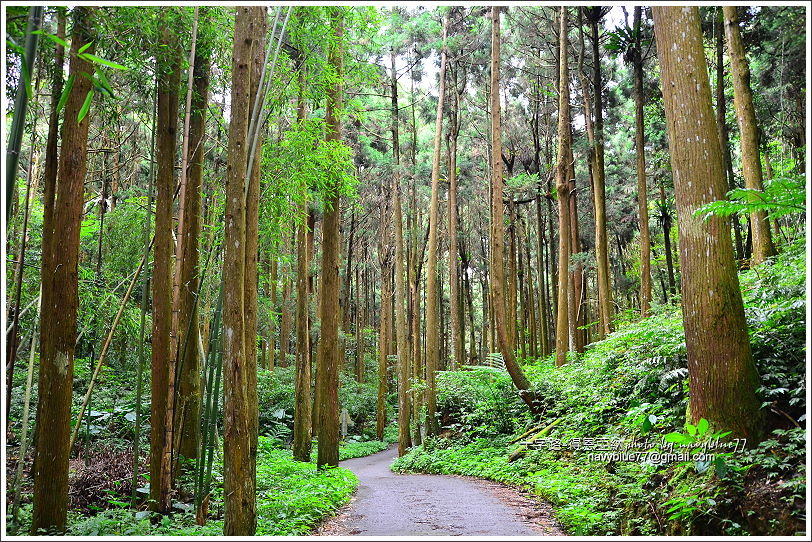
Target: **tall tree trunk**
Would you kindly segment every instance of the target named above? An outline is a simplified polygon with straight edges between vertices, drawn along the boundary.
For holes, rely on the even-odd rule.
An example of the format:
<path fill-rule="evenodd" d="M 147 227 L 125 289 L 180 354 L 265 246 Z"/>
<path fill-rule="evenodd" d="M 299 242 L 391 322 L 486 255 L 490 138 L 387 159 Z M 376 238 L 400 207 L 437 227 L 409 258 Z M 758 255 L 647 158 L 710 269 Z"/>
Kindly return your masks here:
<path fill-rule="evenodd" d="M 381 274 L 380 289 L 381 294 L 379 315 L 378 352 L 379 359 L 378 366 L 378 378 L 379 376 L 376 415 L 376 433 L 378 440 L 382 440 L 384 429 L 386 425 L 386 398 L 388 391 L 388 355 L 391 349 L 389 332 L 392 297 L 391 278 L 392 257 L 390 242 L 389 222 L 387 218 L 387 207 L 384 203 L 381 208 L 380 231 L 380 238 L 378 248 L 378 254 Z"/>
<path fill-rule="evenodd" d="M 342 326 L 345 334 L 349 334 L 350 330 L 352 299 L 351 291 L 352 281 L 352 270 L 356 221 L 356 217 L 355 206 L 351 211 L 351 217 L 349 227 L 346 260 L 346 264 L 343 285 L 342 303 L 343 311 L 342 317 L 343 321 Z"/>
<path fill-rule="evenodd" d="M 180 53 L 177 37 L 171 29 L 170 16 L 164 10 L 163 15 L 164 28 L 161 37 L 162 52 L 158 56 L 158 90 L 156 156 L 157 170 L 154 257 L 152 286 L 153 292 L 152 375 L 151 386 L 150 495 L 153 502 L 153 509 L 163 514 L 170 513 L 172 399 L 174 374 L 170 363 L 171 353 L 172 254 L 173 250 L 172 228 L 172 205 L 175 186 L 174 168 L 177 143 L 178 101 L 178 90 L 180 79 Z"/>
<path fill-rule="evenodd" d="M 460 100 L 457 82 L 457 70 L 454 70 L 454 79 L 453 92 L 454 98 L 449 133 L 450 146 L 448 170 L 449 187 L 448 194 L 448 225 L 449 247 L 450 322 L 453 345 L 453 355 L 451 361 L 450 370 L 456 370 L 458 363 L 464 363 L 464 334 L 462 328 L 463 321 L 461 314 L 459 279 L 457 196 L 457 143 L 459 132 L 459 110 Z"/>
<path fill-rule="evenodd" d="M 200 439 L 201 383 L 201 362 L 197 348 L 199 329 L 198 315 L 199 311 L 195 300 L 199 298 L 200 281 L 199 274 L 199 249 L 202 178 L 203 178 L 206 115 L 208 104 L 210 58 L 211 51 L 208 43 L 200 43 L 196 50 L 189 134 L 189 147 L 191 151 L 185 198 L 185 210 L 184 231 L 180 233 L 182 252 L 180 256 L 179 278 L 181 306 L 185 308 L 178 312 L 179 336 L 178 403 L 176 411 L 175 426 L 179 438 L 177 453 L 186 458 L 196 458 Z"/>
<path fill-rule="evenodd" d="M 275 316 L 271 316 L 269 325 L 268 340 L 269 359 L 267 368 L 272 372 L 276 364 L 277 356 L 276 324 L 276 320 Z M 270 266 L 269 277 L 270 287 L 270 304 L 272 311 L 276 311 L 277 297 L 278 270 L 279 268 L 278 259 L 275 254 L 271 259 Z"/>
<path fill-rule="evenodd" d="M 646 171 L 645 160 L 643 75 L 643 63 L 641 39 L 641 29 L 642 7 L 636 6 L 634 10 L 634 23 L 635 41 L 633 53 L 635 112 L 635 139 L 636 161 L 638 188 L 638 203 L 640 234 L 640 297 L 641 317 L 646 319 L 649 315 L 652 292 L 651 283 L 651 248 L 649 226 Z"/>
<path fill-rule="evenodd" d="M 731 430 L 734 436 L 757 442 L 763 430 L 756 390 L 759 378 L 753 361 L 731 240 L 729 219 L 717 215 L 706 220 L 693 214 L 703 204 L 725 198 L 726 185 L 717 130 L 713 113 L 698 8 L 653 7 L 657 48 L 662 70 L 662 86 L 679 218 L 680 259 L 682 274 L 682 307 L 687 349 L 690 393 L 689 419 L 694 424 L 702 418 L 707 419 L 715 430 Z"/>
<path fill-rule="evenodd" d="M 603 7 L 594 7 L 589 10 L 589 18 L 592 30 L 594 103 L 594 136 L 593 159 L 593 182 L 595 209 L 596 233 L 596 264 L 600 318 L 601 337 L 611 332 L 613 315 L 614 310 L 609 276 L 608 243 L 606 228 L 604 152 L 602 90 L 603 86 L 601 72 L 599 44 L 599 23 L 603 13 Z"/>
<path fill-rule="evenodd" d="M 570 118 L 569 91 L 569 75 L 567 63 L 567 7 L 560 7 L 559 66 L 558 160 L 556 172 L 556 189 L 558 197 L 559 219 L 559 253 L 556 341 L 556 365 L 560 366 L 566 364 L 569 345 L 569 283 L 567 279 L 570 250 L 570 212 L 569 207 L 570 189 L 568 177 L 569 168 L 568 157 L 571 153 L 572 140 Z"/>
<path fill-rule="evenodd" d="M 445 16 L 443 22 L 443 37 L 439 78 L 438 101 L 435 125 L 434 148 L 432 166 L 432 184 L 429 220 L 429 231 L 426 288 L 426 356 L 425 360 L 426 370 L 426 435 L 435 435 L 439 433 L 439 426 L 436 419 L 436 398 L 435 375 L 438 368 L 440 349 L 440 325 L 438 311 L 437 263 L 438 251 L 440 160 L 442 141 L 443 109 L 445 94 L 446 52 L 446 40 L 448 25 L 448 16 Z"/>
<path fill-rule="evenodd" d="M 338 333 L 340 309 L 339 298 L 339 275 L 338 271 L 340 246 L 340 206 L 339 179 L 332 178 L 328 180 L 328 190 L 325 196 L 325 206 L 322 241 L 322 265 L 320 287 L 321 334 L 318 349 L 318 364 L 317 385 L 320 389 L 321 404 L 319 412 L 318 468 L 338 465 L 339 412 L 338 407 L 338 371 L 340 360 Z M 328 46 L 328 64 L 335 70 L 336 78 L 327 90 L 326 125 L 325 139 L 329 142 L 341 142 L 341 128 L 339 114 L 341 108 L 343 91 L 343 67 L 342 63 L 344 24 L 340 8 L 329 8 L 330 24 L 333 36 Z"/>
<path fill-rule="evenodd" d="M 717 39 L 716 48 L 716 115 L 724 167 L 727 174 L 728 187 L 729 191 L 735 188 L 735 181 L 726 118 L 726 105 L 724 75 L 724 29 L 715 29 Z M 744 256 L 744 250 L 741 232 L 741 227 L 737 213 L 733 213 L 730 218 L 733 225 L 736 254 L 737 260 L 742 260 Z M 723 17 L 721 7 L 717 7 L 718 13 L 714 23 L 723 26 Z"/>
<path fill-rule="evenodd" d="M 305 222 L 297 228 L 297 275 L 296 330 L 296 367 L 293 456 L 297 461 L 310 461 L 312 441 L 311 357 L 309 335 L 308 301 L 309 297 L 308 287 L 309 267 L 307 239 L 309 230 L 307 225 L 308 203 L 303 201 L 300 209 Z M 297 120 L 301 122 L 306 116 L 306 104 L 304 98 L 306 80 L 304 60 L 301 56 L 297 60 L 301 61 L 298 73 L 298 97 Z"/>
<path fill-rule="evenodd" d="M 750 73 L 739 28 L 739 20 L 736 6 L 723 6 L 725 22 L 725 31 L 730 59 L 734 91 L 734 101 L 740 133 L 742 161 L 742 172 L 747 190 L 763 191 L 763 175 L 760 155 L 758 129 L 750 84 Z M 755 265 L 776 254 L 765 210 L 750 213 L 750 223 L 752 231 L 752 260 Z"/>
<path fill-rule="evenodd" d="M 62 141 L 51 229 L 43 231 L 43 246 L 49 248 L 50 254 L 43 258 L 40 343 L 41 347 L 38 391 L 37 442 L 34 463 L 34 482 L 32 534 L 51 529 L 62 533 L 66 528 L 68 496 L 68 471 L 73 368 L 76 339 L 76 320 L 78 301 L 78 271 L 79 237 L 82 213 L 86 167 L 87 134 L 91 118 L 88 114 L 80 123 L 77 117 L 91 88 L 90 77 L 81 77 L 81 73 L 94 74 L 94 65 L 78 56 L 78 49 L 90 45 L 85 51 L 92 52 L 95 35 L 93 24 L 94 8 L 80 6 L 74 9 L 74 26 L 70 57 L 70 74 L 76 78 L 66 103 L 62 131 Z"/>
<path fill-rule="evenodd" d="M 392 51 L 391 56 L 391 92 L 393 155 L 392 197 L 393 201 L 393 226 L 395 242 L 395 262 L 394 266 L 395 282 L 394 308 L 398 362 L 398 452 L 400 456 L 404 455 L 411 446 L 410 423 L 411 416 L 410 407 L 410 381 L 411 357 L 408 342 L 405 258 L 401 196 L 400 177 L 400 150 L 398 120 L 398 100 L 395 55 Z"/>
<path fill-rule="evenodd" d="M 507 370 L 522 399 L 535 414 L 539 409 L 535 401 L 535 395 L 530 389 L 530 384 L 516 360 L 515 353 L 508 334 L 505 310 L 504 287 L 504 216 L 502 162 L 500 158 L 502 154 L 501 109 L 499 90 L 500 86 L 500 51 L 501 47 L 500 26 L 500 7 L 491 7 L 492 31 L 490 97 L 491 119 L 491 145 L 493 158 L 491 222 L 491 256 L 490 260 L 491 274 L 490 284 L 496 331 L 500 349 Z"/>
<path fill-rule="evenodd" d="M 257 228 L 256 223 L 256 202 L 259 192 L 255 166 L 248 172 L 249 125 L 263 53 L 266 28 L 265 7 L 240 7 L 236 9 L 233 48 L 231 104 L 232 115 L 229 128 L 228 149 L 228 168 L 226 178 L 226 205 L 223 271 L 224 292 L 223 303 L 223 349 L 224 423 L 223 472 L 225 503 L 224 535 L 229 536 L 251 536 L 256 531 L 256 482 L 257 418 L 255 337 Z"/>
<path fill-rule="evenodd" d="M 293 311 L 290 309 L 292 284 L 290 264 L 286 264 L 281 270 L 282 280 L 282 294 L 280 310 L 281 314 L 279 341 L 279 358 L 278 363 L 280 367 L 288 367 L 288 355 L 290 351 L 290 338 L 292 323 Z M 284 234 L 283 250 L 286 255 L 292 253 L 292 240 L 296 233 L 292 232 L 289 234 Z"/>

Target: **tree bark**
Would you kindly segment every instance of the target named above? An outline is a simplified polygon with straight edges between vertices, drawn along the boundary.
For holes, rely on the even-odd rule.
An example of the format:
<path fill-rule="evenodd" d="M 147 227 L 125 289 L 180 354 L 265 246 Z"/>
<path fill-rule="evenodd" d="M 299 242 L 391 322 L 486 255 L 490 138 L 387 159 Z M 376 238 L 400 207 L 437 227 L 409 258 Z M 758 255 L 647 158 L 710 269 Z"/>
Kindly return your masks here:
<path fill-rule="evenodd" d="M 538 413 L 538 406 L 535 401 L 535 395 L 530 389 L 530 384 L 516 360 L 514 350 L 508 332 L 505 310 L 504 285 L 504 216 L 502 162 L 500 158 L 502 154 L 500 87 L 500 51 L 501 47 L 500 26 L 500 7 L 491 7 L 492 31 L 490 96 L 491 130 L 491 145 L 493 157 L 491 221 L 491 256 L 490 260 L 491 274 L 490 287 L 496 331 L 500 350 L 507 370 L 521 397 L 533 413 Z"/>
<path fill-rule="evenodd" d="M 602 16 L 603 7 L 595 7 L 590 10 L 590 21 L 592 32 L 592 40 L 594 71 L 593 75 L 594 95 L 594 133 L 593 162 L 593 184 L 595 207 L 596 235 L 596 266 L 601 328 L 600 337 L 604 336 L 612 331 L 612 322 L 614 310 L 609 275 L 608 248 L 608 239 L 606 229 L 605 189 L 603 118 L 602 82 L 599 45 L 599 23 Z"/>
<path fill-rule="evenodd" d="M 410 381 L 411 359 L 408 341 L 405 258 L 400 179 L 400 148 L 398 122 L 398 99 L 395 54 L 391 52 L 391 91 L 393 158 L 392 194 L 393 204 L 393 223 L 395 242 L 395 290 L 394 303 L 398 366 L 398 456 L 404 455 L 411 446 L 410 423 L 411 416 L 410 407 Z"/>
<path fill-rule="evenodd" d="M 566 364 L 569 345 L 569 293 L 568 268 L 570 252 L 570 218 L 569 205 L 570 191 L 568 179 L 568 157 L 571 152 L 572 140 L 570 118 L 569 91 L 569 75 L 567 63 L 567 7 L 562 7 L 560 11 L 559 58 L 559 68 L 558 159 L 556 173 L 556 189 L 558 198 L 559 218 L 559 256 L 556 335 L 556 365 L 560 366 Z"/>
<path fill-rule="evenodd" d="M 81 6 L 74 9 L 74 27 L 70 55 L 70 74 L 76 78 L 66 103 L 62 128 L 62 141 L 51 229 L 43 231 L 43 245 L 51 251 L 43 260 L 41 306 L 40 364 L 38 385 L 37 442 L 34 463 L 34 478 L 32 534 L 51 529 L 62 533 L 66 528 L 68 496 L 68 471 L 73 368 L 76 339 L 76 319 L 78 304 L 78 269 L 79 241 L 86 170 L 87 133 L 91 119 L 89 114 L 79 123 L 78 114 L 91 88 L 90 77 L 79 76 L 82 72 L 93 75 L 95 69 L 90 62 L 78 57 L 78 50 L 88 44 L 86 51 L 93 53 L 95 35 L 93 22 L 94 8 Z"/>
<path fill-rule="evenodd" d="M 736 6 L 723 6 L 725 22 L 725 32 L 731 64 L 731 72 L 734 90 L 734 101 L 740 133 L 742 161 L 742 172 L 747 190 L 763 191 L 763 175 L 760 155 L 758 129 L 750 83 L 750 73 L 739 28 L 739 21 Z M 755 266 L 776 254 L 767 217 L 765 211 L 755 211 L 750 214 L 750 223 L 752 231 L 752 262 Z"/>
<path fill-rule="evenodd" d="M 338 465 L 339 414 L 338 403 L 338 372 L 340 361 L 338 334 L 340 312 L 339 293 L 339 271 L 340 233 L 339 229 L 340 207 L 339 179 L 330 178 L 325 196 L 325 207 L 322 240 L 322 263 L 320 289 L 321 334 L 318 349 L 318 364 L 317 385 L 320 390 L 318 458 L 317 464 L 319 468 Z M 339 112 L 342 106 L 343 84 L 343 47 L 344 23 L 340 8 L 329 8 L 329 14 L 331 31 L 333 35 L 328 48 L 328 63 L 335 71 L 335 81 L 327 88 L 326 125 L 326 141 L 341 142 L 341 128 Z"/>
<path fill-rule="evenodd" d="M 308 288 L 309 266 L 307 245 L 308 227 L 306 218 L 308 213 L 308 202 L 303 202 L 300 211 L 305 221 L 297 229 L 297 266 L 296 337 L 296 367 L 293 456 L 295 460 L 309 462 L 311 453 L 312 442 L 311 356 L 309 339 Z M 306 80 L 304 63 L 301 61 L 298 73 L 299 95 L 298 93 L 297 119 L 300 123 L 306 116 L 306 107 L 304 96 Z"/>
<path fill-rule="evenodd" d="M 651 248 L 649 226 L 645 153 L 643 74 L 643 62 L 641 40 L 641 29 L 642 7 L 636 6 L 634 10 L 634 22 L 635 42 L 633 52 L 635 111 L 635 142 L 638 189 L 638 205 L 640 232 L 640 299 L 641 317 L 645 318 L 649 316 L 652 292 L 651 283 Z"/>
<path fill-rule="evenodd" d="M 435 435 L 439 433 L 439 426 L 436 419 L 436 395 L 435 374 L 438 368 L 440 348 L 437 275 L 438 247 L 440 160 L 442 141 L 443 109 L 445 96 L 446 50 L 446 40 L 448 25 L 448 16 L 443 19 L 443 37 L 439 78 L 438 101 L 435 125 L 434 147 L 432 169 L 431 199 L 429 217 L 429 231 L 426 288 L 426 356 L 425 360 L 426 378 L 426 435 Z"/>
<path fill-rule="evenodd" d="M 689 420 L 694 424 L 702 418 L 707 419 L 715 430 L 730 430 L 735 437 L 747 438 L 751 443 L 759 439 L 763 431 L 756 390 L 759 378 L 753 361 L 731 240 L 729 219 L 713 215 L 707 220 L 693 215 L 700 205 L 725 198 L 726 186 L 717 129 L 714 119 L 698 7 L 653 7 L 658 55 L 661 63 L 663 93 L 679 221 L 680 259 L 682 274 L 682 307 L 687 349 L 690 393 Z"/>
<path fill-rule="evenodd" d="M 172 228 L 172 205 L 175 186 L 174 168 L 177 143 L 178 101 L 178 89 L 180 81 L 180 52 L 177 39 L 166 11 L 162 14 L 164 27 L 161 37 L 162 50 L 158 57 L 158 75 L 156 155 L 157 170 L 154 257 L 152 286 L 153 292 L 152 370 L 151 391 L 150 492 L 154 511 L 164 514 L 170 513 L 172 401 L 174 392 L 174 374 L 171 362 L 172 278 L 172 257 L 173 249 Z"/>
<path fill-rule="evenodd" d="M 256 90 L 266 28 L 264 7 L 240 7 L 236 9 L 233 48 L 231 111 L 228 142 L 228 165 L 226 179 L 226 205 L 223 272 L 224 289 L 223 306 L 223 384 L 224 388 L 223 470 L 225 511 L 224 532 L 225 536 L 251 536 L 256 531 L 256 481 L 257 421 L 255 329 L 256 292 L 256 253 L 257 249 L 256 202 L 259 192 L 255 168 L 248 175 L 249 120 Z"/>
<path fill-rule="evenodd" d="M 210 46 L 201 42 L 196 50 L 189 134 L 189 146 L 191 153 L 189 160 L 189 170 L 184 201 L 185 209 L 184 231 L 180 232 L 179 239 L 183 239 L 179 270 L 180 304 L 178 315 L 178 347 L 180 353 L 178 375 L 178 406 L 176 410 L 175 427 L 179 438 L 177 453 L 185 458 L 197 458 L 200 437 L 201 367 L 197 346 L 199 330 L 198 316 L 199 310 L 195 301 L 198 297 L 200 285 L 199 271 L 199 240 L 201 228 L 200 216 L 201 208 L 201 194 L 204 165 L 205 127 L 208 102 L 210 59 Z"/>
<path fill-rule="evenodd" d="M 727 174 L 728 187 L 729 191 L 735 188 L 735 180 L 732 163 L 726 117 L 726 105 L 724 75 L 724 28 L 715 30 L 717 38 L 716 45 L 716 115 L 724 167 Z M 741 232 L 741 227 L 737 212 L 730 216 L 734 231 L 734 237 L 737 260 L 742 260 L 744 256 L 744 250 Z M 721 7 L 717 7 L 718 12 L 714 23 L 723 26 L 724 22 Z"/>

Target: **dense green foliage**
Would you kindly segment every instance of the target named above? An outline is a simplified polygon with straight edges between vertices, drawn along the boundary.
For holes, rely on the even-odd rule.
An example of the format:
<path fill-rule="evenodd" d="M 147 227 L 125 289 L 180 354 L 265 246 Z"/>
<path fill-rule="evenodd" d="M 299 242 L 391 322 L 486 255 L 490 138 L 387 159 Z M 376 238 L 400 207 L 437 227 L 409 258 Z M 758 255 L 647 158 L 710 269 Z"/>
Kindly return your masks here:
<path fill-rule="evenodd" d="M 541 393 L 546 410 L 540 428 L 559 420 L 548 436 L 511 463 L 507 457 L 520 446 L 509 441 L 532 424 L 515 413 L 522 403 L 509 389 L 509 377 L 501 371 L 481 368 L 445 373 L 440 380 L 443 412 L 456 438 L 431 438 L 392 465 L 394 470 L 478 476 L 526 487 L 555 504 L 556 516 L 571 534 L 792 534 L 803 529 L 806 484 L 805 467 L 805 432 L 799 425 L 805 420 L 805 247 L 801 241 L 788 247 L 779 257 L 740 276 L 754 351 L 762 382 L 759 392 L 773 431 L 768 439 L 744 450 L 715 449 L 719 461 L 713 467 L 700 456 L 659 464 L 651 458 L 623 461 L 589 456 L 589 450 L 572 447 L 572 439 L 608 437 L 610 442 L 648 441 L 656 446 L 651 451 L 669 452 L 665 436 L 679 433 L 696 444 L 685 451 L 698 450 L 707 439 L 694 438 L 698 429 L 684 423 L 688 389 L 685 346 L 679 309 L 672 305 L 658 306 L 650 319 L 625 323 L 606 340 L 593 344 L 584 355 L 557 369 L 549 359 L 525 367 L 536 388 Z"/>
<path fill-rule="evenodd" d="M 357 478 L 349 471 L 339 468 L 318 471 L 314 464 L 294 461 L 290 451 L 278 449 L 273 440 L 260 436 L 257 469 L 258 536 L 305 535 L 325 516 L 329 515 L 349 500 L 357 485 Z M 150 512 L 133 513 L 125 507 L 115 506 L 89 518 L 76 513 L 70 522 L 68 534 L 74 536 L 162 536 L 171 535 L 194 536 L 222 534 L 222 463 L 219 457 L 215 464 L 214 479 L 218 482 L 211 497 L 213 519 L 204 526 L 195 525 L 195 515 L 192 505 L 180 503 L 175 514 L 161 518 L 157 524 L 151 523 Z M 349 447 L 350 455 L 379 451 L 373 447 Z M 110 494 L 110 502 L 128 501 L 127 496 Z M 30 520 L 30 506 L 22 524 Z"/>

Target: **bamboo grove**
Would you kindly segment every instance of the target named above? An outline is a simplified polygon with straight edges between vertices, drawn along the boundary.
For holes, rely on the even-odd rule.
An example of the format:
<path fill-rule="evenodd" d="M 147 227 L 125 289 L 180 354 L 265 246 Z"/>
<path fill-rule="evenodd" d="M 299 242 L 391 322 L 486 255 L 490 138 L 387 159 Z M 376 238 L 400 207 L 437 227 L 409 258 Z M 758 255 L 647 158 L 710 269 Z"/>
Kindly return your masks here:
<path fill-rule="evenodd" d="M 179 503 L 178 479 L 191 476 L 196 517 L 205 523 L 213 486 L 212 461 L 223 454 L 224 535 L 253 535 L 257 528 L 257 440 L 262 428 L 258 379 L 291 367 L 295 400 L 289 444 L 297 461 L 315 461 L 320 469 L 337 466 L 347 381 L 374 389 L 373 422 L 378 440 L 396 419 L 399 455 L 445 429 L 435 383 L 439 372 L 486 364 L 506 370 L 528 410 L 538 416 L 546 407 L 522 367 L 550 355 L 558 366 L 574 362 L 589 345 L 610 335 L 621 321 L 645 319 L 665 304 L 681 304 L 688 356 L 689 422 L 702 420 L 756 442 L 765 432 L 756 391 L 759 387 L 737 275 L 739 268 L 759 266 L 805 232 L 804 218 L 753 201 L 783 197 L 775 180 L 799 178 L 806 168 L 802 8 L 545 6 L 404 8 L 285 6 L 260 7 L 11 6 L 6 8 L 8 117 L 6 216 L 6 423 L 19 457 L 10 497 L 16 520 L 25 468 L 33 480 L 31 533 L 67 529 L 70 461 L 86 458 L 103 391 L 124 385 L 132 394 L 131 505 L 166 515 Z M 780 48 L 780 75 L 764 46 L 789 24 L 799 31 Z M 739 212 L 715 212 L 708 204 L 724 204 L 737 189 L 746 196 Z"/>

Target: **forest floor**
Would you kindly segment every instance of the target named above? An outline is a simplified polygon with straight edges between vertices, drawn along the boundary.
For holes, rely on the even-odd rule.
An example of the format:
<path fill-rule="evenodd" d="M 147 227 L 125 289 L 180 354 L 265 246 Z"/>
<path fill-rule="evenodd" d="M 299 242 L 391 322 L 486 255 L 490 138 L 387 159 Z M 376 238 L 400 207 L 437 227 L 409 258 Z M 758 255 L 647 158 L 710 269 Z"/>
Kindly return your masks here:
<path fill-rule="evenodd" d="M 356 495 L 336 516 L 325 521 L 314 533 L 318 535 L 501 535 L 536 536 L 565 534 L 553 517 L 552 507 L 547 503 L 529 498 L 517 490 L 499 483 L 467 477 L 443 475 L 397 474 L 390 470 L 391 463 L 397 456 L 397 447 L 391 447 L 385 451 L 361 458 L 342 461 L 339 465 L 355 473 L 360 482 Z"/>

